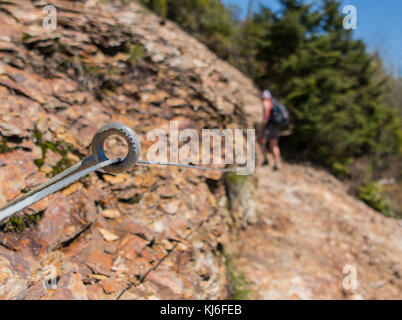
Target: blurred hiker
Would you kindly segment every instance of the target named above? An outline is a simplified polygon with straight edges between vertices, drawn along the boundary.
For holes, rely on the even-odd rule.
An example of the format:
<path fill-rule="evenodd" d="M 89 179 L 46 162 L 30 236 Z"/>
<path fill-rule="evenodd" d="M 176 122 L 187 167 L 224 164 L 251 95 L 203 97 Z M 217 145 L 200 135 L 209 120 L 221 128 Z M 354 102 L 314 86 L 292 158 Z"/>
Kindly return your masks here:
<path fill-rule="evenodd" d="M 264 90 L 262 93 L 263 119 L 260 130 L 259 137 L 259 143 L 261 144 L 263 153 L 263 165 L 268 164 L 267 155 L 269 150 L 273 154 L 274 164 L 273 170 L 279 170 L 281 161 L 280 151 L 278 143 L 279 143 L 280 131 L 281 125 L 287 124 L 289 118 L 289 114 L 285 106 L 275 99 L 268 90 Z"/>

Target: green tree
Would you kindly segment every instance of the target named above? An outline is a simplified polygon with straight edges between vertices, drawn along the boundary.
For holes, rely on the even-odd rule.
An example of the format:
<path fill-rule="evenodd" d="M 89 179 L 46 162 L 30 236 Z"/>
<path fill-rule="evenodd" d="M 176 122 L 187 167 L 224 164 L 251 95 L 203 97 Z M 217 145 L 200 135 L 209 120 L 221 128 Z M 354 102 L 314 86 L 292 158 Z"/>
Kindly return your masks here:
<path fill-rule="evenodd" d="M 336 171 L 347 172 L 347 167 L 354 159 L 367 155 L 381 154 L 385 152 L 397 152 L 399 142 L 396 136 L 398 122 L 393 110 L 383 103 L 383 95 L 385 79 L 374 81 L 373 77 L 377 69 L 372 57 L 367 53 L 363 42 L 352 39 L 351 32 L 343 29 L 341 11 L 337 0 L 324 0 L 322 8 L 315 8 L 311 5 L 299 0 L 280 0 L 284 10 L 278 15 L 273 15 L 269 9 L 265 8 L 256 17 L 256 21 L 265 21 L 266 33 L 258 45 L 257 64 L 262 66 L 256 79 L 261 87 L 268 87 L 290 107 L 295 128 L 294 134 L 288 141 L 288 146 L 291 150 L 305 155 L 309 158 L 321 162 Z M 391 148 L 389 144 L 390 139 L 394 142 Z"/>
<path fill-rule="evenodd" d="M 148 6 L 159 14 L 172 20 L 180 24 L 182 28 L 195 36 L 203 42 L 220 57 L 223 59 L 228 60 L 231 55 L 232 47 L 233 49 L 232 39 L 235 33 L 236 27 L 233 17 L 233 13 L 222 4 L 220 0 L 141 0 Z"/>

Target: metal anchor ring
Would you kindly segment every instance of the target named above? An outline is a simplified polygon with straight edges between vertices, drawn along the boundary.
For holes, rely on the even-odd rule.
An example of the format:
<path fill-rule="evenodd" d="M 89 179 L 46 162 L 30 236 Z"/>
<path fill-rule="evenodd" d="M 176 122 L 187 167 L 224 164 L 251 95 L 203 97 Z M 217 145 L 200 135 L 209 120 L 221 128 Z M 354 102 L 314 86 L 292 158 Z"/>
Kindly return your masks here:
<path fill-rule="evenodd" d="M 141 150 L 141 146 L 137 135 L 134 130 L 120 123 L 112 123 L 104 126 L 96 132 L 91 144 L 91 155 L 45 182 L 18 198 L 10 202 L 4 207 L 0 209 L 0 222 L 1 222 L 16 213 L 49 195 L 67 186 L 94 171 L 101 169 L 109 173 L 117 173 L 128 170 L 136 164 L 151 165 L 165 165 L 204 170 L 218 170 L 221 172 L 231 172 L 235 169 L 227 169 L 200 167 L 186 164 L 139 160 Z M 107 137 L 112 135 L 117 135 L 125 139 L 129 148 L 125 159 L 108 159 L 104 150 L 104 143 Z"/>
<path fill-rule="evenodd" d="M 135 165 L 139 157 L 141 148 L 139 140 L 134 130 L 120 123 L 111 123 L 98 130 L 95 135 L 92 142 L 92 154 L 88 157 L 72 166 L 59 174 L 38 186 L 29 192 L 14 200 L 8 203 L 5 207 L 0 209 L 0 222 L 11 216 L 17 212 L 25 208 L 51 194 L 65 187 L 92 172 L 97 170 L 102 169 L 106 172 L 113 173 L 121 172 L 130 168 Z M 128 147 L 128 155 L 123 159 L 108 159 L 104 151 L 104 140 L 111 135 L 117 135 L 123 137 L 127 143 Z"/>
<path fill-rule="evenodd" d="M 136 164 L 140 155 L 141 150 L 141 146 L 137 135 L 134 130 L 133 130 L 127 126 L 120 123 L 111 123 L 104 126 L 97 131 L 93 139 L 91 144 L 92 154 L 95 157 L 97 162 L 101 162 L 109 160 L 105 153 L 104 148 L 104 143 L 107 137 L 113 135 L 117 135 L 125 139 L 128 148 L 128 152 L 125 158 L 116 163 L 110 165 L 103 168 L 104 171 L 110 173 L 117 173 L 125 171 L 129 169 Z"/>

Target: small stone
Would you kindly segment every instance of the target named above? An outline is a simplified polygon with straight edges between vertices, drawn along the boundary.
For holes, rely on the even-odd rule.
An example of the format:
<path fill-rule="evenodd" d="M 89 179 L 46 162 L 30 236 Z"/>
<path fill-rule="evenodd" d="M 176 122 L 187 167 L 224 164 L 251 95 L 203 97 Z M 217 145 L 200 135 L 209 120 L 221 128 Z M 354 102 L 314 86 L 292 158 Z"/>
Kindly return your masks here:
<path fill-rule="evenodd" d="M 121 247 L 127 254 L 129 256 L 132 258 L 136 258 L 137 255 L 149 242 L 139 237 L 134 235 L 129 234 L 124 237 L 124 238 L 121 243 Z"/>
<path fill-rule="evenodd" d="M 118 240 L 119 238 L 118 236 L 107 230 L 102 228 L 97 229 L 99 230 L 99 231 L 102 235 L 104 239 L 104 240 L 109 242 Z"/>
<path fill-rule="evenodd" d="M 100 274 L 92 274 L 88 276 L 90 277 L 88 278 L 99 280 L 103 280 L 108 279 L 108 276 L 107 276 Z"/>
<path fill-rule="evenodd" d="M 0 273 L 0 283 L 1 283 L 10 276 L 9 275 L 9 274 L 4 272 L 2 273 Z"/>
<path fill-rule="evenodd" d="M 93 274 L 99 274 L 109 276 L 112 265 L 112 257 L 108 254 L 106 254 L 103 250 L 99 249 L 95 249 L 88 257 L 86 260 L 86 265 L 92 270 Z"/>
<path fill-rule="evenodd" d="M 23 133 L 22 132 L 19 128 L 14 125 L 5 123 L 0 123 L 0 133 L 4 136 L 8 137 L 15 136 L 19 136 Z"/>
<path fill-rule="evenodd" d="M 177 212 L 178 208 L 178 203 L 177 201 L 173 201 L 166 204 L 162 205 L 164 211 L 169 214 L 175 214 Z"/>
<path fill-rule="evenodd" d="M 63 192 L 65 195 L 70 195 L 74 193 L 80 189 L 81 189 L 82 185 L 81 183 L 76 183 L 66 188 Z"/>
<path fill-rule="evenodd" d="M 115 245 L 111 244 L 109 245 L 108 245 L 104 248 L 104 252 L 108 254 L 113 254 L 117 253 L 117 247 Z"/>
<path fill-rule="evenodd" d="M 177 107 L 182 106 L 187 104 L 187 103 L 184 99 L 176 98 L 171 98 L 167 100 L 166 103 L 168 107 Z"/>
<path fill-rule="evenodd" d="M 160 196 L 164 198 L 172 198 L 176 193 L 176 189 L 174 187 L 170 187 L 164 186 L 162 187 L 160 187 L 158 191 L 159 191 Z"/>
<path fill-rule="evenodd" d="M 110 209 L 108 209 L 101 211 L 101 215 L 106 218 L 111 219 L 116 219 L 121 217 L 121 215 L 118 209 L 114 208 Z"/>
<path fill-rule="evenodd" d="M 105 279 L 100 281 L 99 280 L 99 284 L 102 288 L 106 294 L 119 293 L 126 287 L 123 284 L 119 282 L 115 279 Z"/>
<path fill-rule="evenodd" d="M 153 56 L 152 55 L 152 60 L 157 63 L 159 63 L 165 60 L 165 56 L 163 54 L 159 53 L 157 54 Z"/>
<path fill-rule="evenodd" d="M 158 233 L 162 233 L 166 228 L 164 223 L 161 221 L 157 221 L 153 223 L 153 227 L 154 231 Z"/>
<path fill-rule="evenodd" d="M 188 246 L 183 243 L 179 243 L 177 246 L 177 250 L 182 251 L 186 251 L 188 250 Z"/>
<path fill-rule="evenodd" d="M 27 177 L 25 181 L 26 185 L 26 190 L 30 190 L 39 185 L 42 183 L 44 183 L 47 179 L 46 175 L 42 172 L 35 172 Z"/>
<path fill-rule="evenodd" d="M 183 279 L 179 278 L 177 274 L 173 272 L 165 271 L 166 272 L 160 271 L 152 271 L 148 276 L 148 280 L 149 280 L 163 287 L 170 289 L 173 294 L 178 295 L 182 294 L 183 290 Z"/>
<path fill-rule="evenodd" d="M 116 184 L 116 185 L 124 183 L 124 182 L 130 178 L 131 177 L 127 174 L 125 174 L 121 173 L 114 176 L 110 175 L 105 175 L 104 178 L 106 181 L 111 183 L 112 184 Z"/>

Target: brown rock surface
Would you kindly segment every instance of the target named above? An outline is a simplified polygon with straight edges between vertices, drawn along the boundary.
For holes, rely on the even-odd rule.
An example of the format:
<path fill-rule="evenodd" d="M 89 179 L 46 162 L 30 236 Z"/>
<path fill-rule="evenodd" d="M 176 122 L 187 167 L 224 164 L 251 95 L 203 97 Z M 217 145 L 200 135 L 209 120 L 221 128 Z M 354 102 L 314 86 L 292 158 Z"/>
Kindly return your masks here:
<path fill-rule="evenodd" d="M 260 210 L 247 208 L 253 196 L 239 188 L 233 195 L 248 194 L 247 199 L 239 201 L 239 211 L 235 227 L 244 227 L 241 240 L 230 244 L 231 220 L 228 210 L 228 197 L 221 174 L 166 167 L 139 167 L 115 176 L 99 173 L 93 174 L 25 210 L 19 216 L 35 214 L 39 221 L 25 225 L 19 232 L 0 229 L 0 299 L 222 299 L 228 297 L 228 281 L 222 252 L 233 246 L 241 252 L 239 262 L 263 298 L 300 298 L 343 297 L 340 280 L 344 263 L 356 264 L 362 283 L 361 295 L 366 298 L 400 297 L 401 251 L 400 228 L 395 221 L 386 219 L 345 194 L 341 185 L 326 174 L 309 169 L 289 166 L 278 174 L 258 173 L 259 182 L 258 195 Z M 133 2 L 126 6 L 117 1 L 46 1 L 57 6 L 58 28 L 51 33 L 42 27 L 44 1 L 17 0 L 0 2 L 0 103 L 0 206 L 4 204 L 87 155 L 93 134 L 104 124 L 115 121 L 122 122 L 135 129 L 141 140 L 144 159 L 151 142 L 145 139 L 146 133 L 153 128 L 169 129 L 169 120 L 180 120 L 180 128 L 201 128 L 250 127 L 260 116 L 260 104 L 257 90 L 249 79 L 226 63 L 221 61 L 203 45 L 170 22 L 162 24 L 159 18 Z M 110 147 L 113 154 L 121 147 L 112 141 Z M 316 174 L 327 182 L 310 178 Z"/>
<path fill-rule="evenodd" d="M 258 222 L 238 234 L 238 264 L 261 299 L 400 299 L 402 295 L 402 227 L 396 220 L 385 218 L 348 194 L 345 186 L 326 172 L 299 165 L 284 165 L 279 172 L 275 172 L 266 167 L 259 168 L 256 175 L 259 179 L 257 195 L 259 199 L 258 208 Z M 352 273 L 346 269 L 343 274 L 345 266 L 353 266 L 356 271 L 357 288 L 353 291 L 343 287 L 344 278 Z"/>
<path fill-rule="evenodd" d="M 123 122 L 136 130 L 142 142 L 143 159 L 151 142 L 145 141 L 146 133 L 153 128 L 169 129 L 169 120 L 180 120 L 181 128 L 225 127 L 229 122 L 245 122 L 245 97 L 255 105 L 259 103 L 253 83 L 235 69 L 220 61 L 201 44 L 171 23 L 162 26 L 158 17 L 145 11 L 137 4 L 123 5 L 118 1 L 50 1 L 46 4 L 56 4 L 58 26 L 54 32 L 42 28 L 43 2 L 22 0 L 1 3 L 0 24 L 2 31 L 0 42 L 0 141 L 2 145 L 0 157 L 0 206 L 20 195 L 22 190 L 28 190 L 87 155 L 92 136 L 99 127 L 113 121 Z M 0 232 L 0 297 L 4 299 L 66 299 L 195 298 L 222 298 L 226 296 L 224 260 L 216 245 L 226 239 L 225 210 L 217 205 L 205 182 L 207 173 L 170 168 L 137 167 L 131 171 L 114 176 L 93 174 L 18 214 L 41 214 L 36 224 L 23 225 L 21 230 Z M 206 281 L 195 271 L 201 265 L 215 276 Z M 118 142 L 112 141 L 106 144 L 113 154 L 122 149 Z M 49 288 L 44 285 L 56 279 L 56 285 Z M 216 229 L 212 242 L 209 232 Z M 204 245 L 194 247 L 193 240 Z"/>

